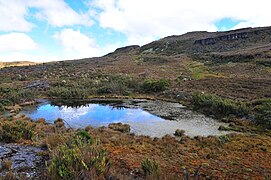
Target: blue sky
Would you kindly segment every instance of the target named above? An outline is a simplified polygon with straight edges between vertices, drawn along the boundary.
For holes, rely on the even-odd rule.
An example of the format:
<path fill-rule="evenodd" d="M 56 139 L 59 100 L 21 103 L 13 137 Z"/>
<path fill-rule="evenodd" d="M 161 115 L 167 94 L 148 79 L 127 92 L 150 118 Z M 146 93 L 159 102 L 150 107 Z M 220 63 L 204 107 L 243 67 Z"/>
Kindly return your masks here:
<path fill-rule="evenodd" d="M 266 26 L 270 25 L 271 14 L 269 10 L 270 4 L 268 0 L 260 0 L 248 3 L 242 0 L 229 0 L 225 3 L 221 0 L 125 0 L 0 0 L 0 61 L 19 61 L 24 60 L 41 62 L 59 60 L 73 59 L 100 56 L 113 51 L 118 47 L 137 44 L 142 45 L 166 36 L 183 34 L 189 31 L 222 31 L 246 27 Z"/>

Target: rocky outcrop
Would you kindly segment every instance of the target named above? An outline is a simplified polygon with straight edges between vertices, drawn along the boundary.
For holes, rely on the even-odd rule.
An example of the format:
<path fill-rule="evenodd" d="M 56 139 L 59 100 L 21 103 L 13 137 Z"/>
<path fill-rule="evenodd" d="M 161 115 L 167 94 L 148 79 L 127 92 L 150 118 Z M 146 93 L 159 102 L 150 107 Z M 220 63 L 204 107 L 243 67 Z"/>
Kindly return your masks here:
<path fill-rule="evenodd" d="M 221 32 L 212 32 L 200 31 L 187 33 L 179 36 L 170 36 L 150 43 L 145 45 L 140 48 L 140 52 L 147 53 L 156 53 L 164 55 L 194 54 L 200 53 L 219 52 L 225 52 L 234 50 L 238 50 L 244 48 L 249 48 L 269 44 L 271 41 L 271 27 L 261 27 L 259 28 L 247 28 L 229 31 Z"/>
<path fill-rule="evenodd" d="M 39 177 L 41 172 L 45 165 L 45 157 L 41 155 L 43 151 L 41 148 L 39 148 L 31 146 L 26 146 L 14 144 L 3 144 L 1 145 L 0 146 L 0 170 L 1 168 L 0 175 L 1 177 L 5 177 L 11 170 L 13 172 L 15 177 L 20 174 L 21 175 L 27 178 L 34 178 Z"/>
<path fill-rule="evenodd" d="M 213 38 L 211 38 L 196 40 L 194 43 L 194 45 L 210 45 L 215 44 L 219 41 L 224 41 L 237 40 L 244 39 L 249 37 L 249 33 L 247 32 L 242 32 L 244 33 L 239 33 L 224 35 Z"/>
<path fill-rule="evenodd" d="M 254 46 L 267 44 L 271 42 L 271 27 L 268 27 L 264 28 L 250 28 L 237 30 L 233 31 L 223 32 L 219 32 L 212 34 L 213 35 L 207 38 L 199 39 L 198 39 L 194 41 L 192 48 L 193 53 L 219 52 L 224 52 L 232 50 L 236 50 L 244 48 L 252 47 Z"/>

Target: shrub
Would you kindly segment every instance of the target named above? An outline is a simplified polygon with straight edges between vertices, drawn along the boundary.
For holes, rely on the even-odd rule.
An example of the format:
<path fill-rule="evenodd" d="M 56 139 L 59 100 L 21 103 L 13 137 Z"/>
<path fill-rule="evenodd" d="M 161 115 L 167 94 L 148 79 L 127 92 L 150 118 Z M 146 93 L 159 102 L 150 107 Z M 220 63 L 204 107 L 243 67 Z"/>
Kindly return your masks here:
<path fill-rule="evenodd" d="M 184 136 L 185 132 L 185 130 L 179 129 L 177 129 L 174 134 L 175 136 L 179 137 Z"/>
<path fill-rule="evenodd" d="M 59 118 L 55 120 L 54 123 L 58 129 L 59 128 L 66 126 L 65 125 L 64 120 L 60 118 Z"/>
<path fill-rule="evenodd" d="M 257 123 L 267 126 L 269 128 L 271 128 L 271 99 L 269 98 L 270 99 L 258 100 L 253 103 L 254 106 L 253 110 Z"/>
<path fill-rule="evenodd" d="M 212 95 L 208 95 L 197 93 L 196 93 L 192 95 L 192 103 L 194 107 L 195 108 L 201 110 L 202 110 L 207 113 L 212 114 L 218 117 L 225 116 L 227 116 L 231 114 L 241 117 L 247 115 L 249 111 L 249 108 L 244 103 L 238 102 L 228 99 L 224 99 L 217 96 Z"/>
<path fill-rule="evenodd" d="M 7 106 L 12 105 L 12 102 L 10 100 L 6 99 L 0 99 L 0 104 L 4 105 L 2 106 Z"/>
<path fill-rule="evenodd" d="M 64 87 L 51 87 L 47 94 L 50 97 L 62 98 L 66 99 L 71 98 L 75 98 L 82 99 L 87 98 L 89 93 L 88 92 L 86 89 L 77 88 L 69 87 L 70 88 Z"/>
<path fill-rule="evenodd" d="M 106 150 L 102 149 L 97 142 L 93 140 L 87 132 L 80 131 L 72 138 L 66 143 L 53 150 L 51 163 L 49 164 L 48 169 L 49 177 L 53 179 L 103 179 L 107 176 L 110 166 L 110 162 Z"/>
<path fill-rule="evenodd" d="M 3 105 L 3 104 L 0 103 L 0 113 L 4 111 L 5 109 Z"/>
<path fill-rule="evenodd" d="M 103 87 L 99 87 L 97 90 L 97 94 L 108 94 L 112 93 L 112 91 L 110 87 L 108 86 L 102 86 Z"/>
<path fill-rule="evenodd" d="M 166 90 L 169 86 L 170 84 L 168 80 L 160 79 L 162 80 L 155 80 L 147 79 L 149 80 L 145 80 L 142 85 L 141 88 L 142 91 L 148 93 L 154 92 L 158 92 Z"/>
<path fill-rule="evenodd" d="M 0 130 L 0 140 L 3 142 L 11 143 L 12 142 L 17 142 L 20 140 L 32 140 L 32 139 L 34 136 L 34 129 L 35 125 L 30 122 L 18 120 L 16 121 L 2 121 L 0 124 L 1 129 Z"/>
<path fill-rule="evenodd" d="M 130 125 L 126 124 L 118 123 L 112 123 L 108 125 L 109 128 L 114 130 L 117 131 L 124 133 L 129 133 L 130 131 Z"/>
<path fill-rule="evenodd" d="M 152 176 L 154 179 L 155 177 L 158 178 L 159 176 L 159 163 L 158 165 L 157 161 L 154 160 L 152 161 L 148 159 L 146 159 L 141 162 L 141 167 L 143 171 L 146 176 Z"/>
<path fill-rule="evenodd" d="M 1 98 L 0 102 L 5 105 L 9 105 L 21 102 L 24 100 L 32 100 L 35 95 L 35 91 L 27 90 L 29 89 L 15 88 L 10 87 L 2 86 L 0 88 L 0 98 Z"/>

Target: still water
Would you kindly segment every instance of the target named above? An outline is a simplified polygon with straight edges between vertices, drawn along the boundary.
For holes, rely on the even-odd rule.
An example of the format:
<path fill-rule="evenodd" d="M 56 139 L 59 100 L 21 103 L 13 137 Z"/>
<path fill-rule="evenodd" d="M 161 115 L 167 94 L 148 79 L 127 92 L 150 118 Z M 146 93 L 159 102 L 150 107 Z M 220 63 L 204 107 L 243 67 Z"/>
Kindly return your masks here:
<path fill-rule="evenodd" d="M 50 104 L 50 102 L 45 102 L 35 107 L 31 107 L 25 108 L 22 112 L 30 117 L 35 120 L 39 118 L 44 118 L 47 122 L 52 123 L 58 118 L 61 118 L 65 120 L 67 124 L 73 128 L 84 128 L 87 126 L 97 127 L 106 126 L 111 123 L 117 123 L 119 122 L 129 124 L 131 127 L 131 132 L 132 132 L 138 135 L 148 135 L 154 137 L 161 137 L 167 134 L 173 134 L 177 128 L 185 130 L 187 135 L 192 136 L 203 135 L 201 136 L 216 135 L 220 135 L 225 133 L 218 130 L 218 127 L 222 124 L 213 119 L 209 118 L 202 115 L 193 115 L 192 118 L 182 118 L 175 121 L 166 120 L 156 115 L 150 113 L 140 108 L 133 108 L 115 107 L 111 105 L 97 104 L 88 104 L 74 107 L 62 105 L 58 105 L 60 106 Z"/>

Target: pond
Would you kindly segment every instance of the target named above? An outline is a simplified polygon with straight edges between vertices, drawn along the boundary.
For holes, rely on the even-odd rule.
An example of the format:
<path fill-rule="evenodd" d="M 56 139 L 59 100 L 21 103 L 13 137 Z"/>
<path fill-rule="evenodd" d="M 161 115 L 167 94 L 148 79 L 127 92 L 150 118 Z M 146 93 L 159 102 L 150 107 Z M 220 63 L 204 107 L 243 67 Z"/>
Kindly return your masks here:
<path fill-rule="evenodd" d="M 125 100 L 121 103 L 114 104 L 110 103 L 89 103 L 78 105 L 63 105 L 63 103 L 53 103 L 46 101 L 34 107 L 25 107 L 21 113 L 24 113 L 34 120 L 41 118 L 43 118 L 49 123 L 53 123 L 57 118 L 61 118 L 65 120 L 67 126 L 71 126 L 73 128 L 84 128 L 87 126 L 97 127 L 106 126 L 111 123 L 117 123 L 119 122 L 131 125 L 131 132 L 140 135 L 147 135 L 153 137 L 161 137 L 167 134 L 173 135 L 176 129 L 181 129 L 185 130 L 185 134 L 191 136 L 195 136 L 199 135 L 203 136 L 214 135 L 221 135 L 227 133 L 218 130 L 218 127 L 225 124 L 218 122 L 211 118 L 205 117 L 204 115 L 198 114 L 186 109 L 179 104 L 159 101 L 137 100 L 139 101 L 131 100 Z"/>

